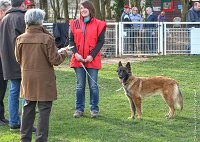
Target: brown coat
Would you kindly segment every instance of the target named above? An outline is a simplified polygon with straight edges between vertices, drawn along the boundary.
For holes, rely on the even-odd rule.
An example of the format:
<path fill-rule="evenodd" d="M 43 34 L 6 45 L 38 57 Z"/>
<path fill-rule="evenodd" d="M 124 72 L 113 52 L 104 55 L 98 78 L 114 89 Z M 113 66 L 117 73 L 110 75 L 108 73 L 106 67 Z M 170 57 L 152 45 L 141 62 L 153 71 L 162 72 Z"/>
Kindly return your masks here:
<path fill-rule="evenodd" d="M 20 64 L 21 68 L 21 74 L 22 78 L 21 85 L 21 91 L 20 93 L 22 98 L 32 101 L 52 101 L 57 99 L 56 81 L 56 77 L 54 71 L 53 65 L 58 65 L 62 63 L 67 55 L 67 51 L 63 51 L 60 53 L 58 53 L 55 45 L 54 38 L 41 26 L 31 26 L 27 28 L 25 33 L 17 37 L 15 50 L 15 54 L 17 62 Z"/>

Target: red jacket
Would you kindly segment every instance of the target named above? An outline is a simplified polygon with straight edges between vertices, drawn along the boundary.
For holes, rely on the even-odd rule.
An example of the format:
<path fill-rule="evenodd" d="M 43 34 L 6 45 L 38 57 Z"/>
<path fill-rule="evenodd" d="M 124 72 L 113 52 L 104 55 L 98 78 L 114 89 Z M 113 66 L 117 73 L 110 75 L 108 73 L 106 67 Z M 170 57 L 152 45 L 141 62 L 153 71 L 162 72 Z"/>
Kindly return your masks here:
<path fill-rule="evenodd" d="M 98 38 L 100 34 L 103 30 L 106 30 L 106 23 L 97 19 L 93 18 L 92 18 L 90 22 L 86 24 L 84 24 L 82 17 L 76 20 L 72 20 L 70 23 L 70 29 L 74 36 L 74 42 L 78 53 L 85 59 L 89 56 L 96 46 Z M 101 69 L 101 53 L 99 52 L 93 60 L 92 62 L 88 63 L 84 63 L 84 64 L 86 68 Z M 74 53 L 72 56 L 70 67 L 75 68 L 77 68 L 82 67 L 80 63 L 76 60 Z"/>

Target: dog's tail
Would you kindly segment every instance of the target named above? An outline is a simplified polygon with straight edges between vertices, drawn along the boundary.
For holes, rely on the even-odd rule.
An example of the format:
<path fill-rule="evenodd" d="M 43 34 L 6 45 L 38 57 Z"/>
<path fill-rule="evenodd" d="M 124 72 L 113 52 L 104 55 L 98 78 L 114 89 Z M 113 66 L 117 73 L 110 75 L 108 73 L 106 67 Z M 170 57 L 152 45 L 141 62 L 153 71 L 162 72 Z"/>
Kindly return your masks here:
<path fill-rule="evenodd" d="M 173 93 L 174 98 L 173 96 L 174 102 L 174 106 L 179 109 L 182 110 L 183 108 L 183 98 L 180 90 L 178 85 L 176 83 L 174 90 L 174 95 Z"/>

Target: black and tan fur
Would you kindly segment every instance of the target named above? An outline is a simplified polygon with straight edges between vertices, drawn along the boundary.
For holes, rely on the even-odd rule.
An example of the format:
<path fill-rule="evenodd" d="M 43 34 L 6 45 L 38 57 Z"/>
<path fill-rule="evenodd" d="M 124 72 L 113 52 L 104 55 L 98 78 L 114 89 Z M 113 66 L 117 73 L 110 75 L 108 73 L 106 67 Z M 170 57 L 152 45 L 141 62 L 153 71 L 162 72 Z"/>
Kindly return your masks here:
<path fill-rule="evenodd" d="M 120 60 L 117 71 L 119 79 L 124 89 L 129 101 L 131 110 L 131 116 L 130 118 L 134 119 L 137 110 L 139 120 L 140 119 L 142 118 L 141 103 L 141 98 L 144 97 L 151 96 L 156 94 L 160 94 L 165 102 L 166 102 L 169 108 L 169 111 L 167 115 L 167 118 L 172 119 L 175 111 L 175 108 L 178 108 L 182 110 L 183 106 L 183 99 L 177 83 L 175 80 L 165 77 L 160 76 L 147 78 L 137 77 L 133 75 L 131 71 L 131 67 L 129 61 L 124 67 L 121 62 Z"/>

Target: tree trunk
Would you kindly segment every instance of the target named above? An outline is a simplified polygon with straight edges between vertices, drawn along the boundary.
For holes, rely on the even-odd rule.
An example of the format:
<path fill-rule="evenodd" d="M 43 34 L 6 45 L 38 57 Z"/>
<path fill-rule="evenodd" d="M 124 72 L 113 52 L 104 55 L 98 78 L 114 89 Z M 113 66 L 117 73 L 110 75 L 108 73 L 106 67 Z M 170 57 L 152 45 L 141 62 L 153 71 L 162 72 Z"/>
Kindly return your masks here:
<path fill-rule="evenodd" d="M 65 22 L 69 22 L 69 18 L 68 7 L 68 0 L 63 0 L 63 6 L 64 12 Z"/>
<path fill-rule="evenodd" d="M 76 0 L 76 3 L 75 14 L 74 18 L 77 18 L 78 7 L 79 3 L 78 0 Z"/>
<path fill-rule="evenodd" d="M 53 23 L 54 22 L 55 24 L 57 17 L 57 13 L 56 9 L 55 2 L 54 0 L 50 0 L 50 4 L 53 10 L 54 14 L 53 18 L 54 17 Z"/>
<path fill-rule="evenodd" d="M 102 20 L 105 20 L 105 0 L 101 0 L 101 10 Z"/>
<path fill-rule="evenodd" d="M 41 0 L 41 9 L 45 9 L 44 10 L 46 14 L 45 17 L 45 19 L 43 20 L 48 21 L 48 5 L 47 0 Z"/>
<path fill-rule="evenodd" d="M 106 19 L 111 19 L 111 9 L 110 4 L 111 6 L 111 0 L 105 0 L 106 12 Z"/>
<path fill-rule="evenodd" d="M 181 0 L 182 5 L 183 7 L 182 11 L 181 18 L 182 21 L 186 21 L 186 17 L 188 10 L 189 5 L 189 1 L 187 0 Z"/>
<path fill-rule="evenodd" d="M 99 0 L 90 0 L 93 4 L 95 8 L 96 12 L 95 18 L 96 17 L 98 19 L 102 19 L 101 15 L 100 8 Z"/>
<path fill-rule="evenodd" d="M 61 17 L 60 12 L 60 5 L 59 0 L 56 0 L 56 11 L 57 15 L 56 19 L 60 18 Z"/>

